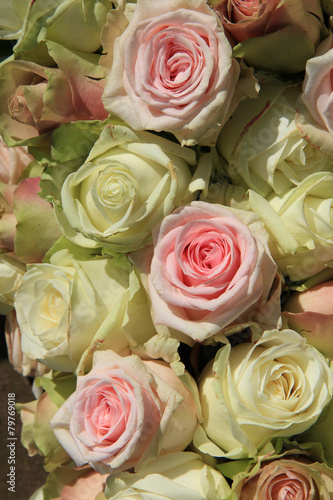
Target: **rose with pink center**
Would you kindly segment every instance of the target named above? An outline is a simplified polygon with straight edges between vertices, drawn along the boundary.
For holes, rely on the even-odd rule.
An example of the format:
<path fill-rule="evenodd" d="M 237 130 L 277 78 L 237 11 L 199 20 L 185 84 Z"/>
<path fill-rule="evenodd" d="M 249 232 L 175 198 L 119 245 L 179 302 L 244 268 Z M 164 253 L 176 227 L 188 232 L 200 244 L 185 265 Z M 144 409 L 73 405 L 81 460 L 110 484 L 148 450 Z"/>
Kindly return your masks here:
<path fill-rule="evenodd" d="M 248 323 L 255 319 L 259 322 L 277 322 L 280 312 L 278 301 L 279 287 L 270 295 L 275 286 L 276 266 L 267 248 L 265 232 L 258 218 L 250 216 L 248 212 L 237 211 L 218 205 L 202 202 L 194 202 L 177 210 L 163 219 L 161 224 L 154 232 L 154 248 L 152 257 L 147 254 L 142 258 L 140 254 L 132 254 L 132 259 L 135 265 L 148 274 L 148 286 L 153 309 L 155 324 L 168 326 L 198 341 L 202 341 L 232 325 Z M 269 315 L 265 310 L 269 304 Z"/>
<path fill-rule="evenodd" d="M 136 466 L 145 460 L 168 451 L 182 451 L 191 441 L 197 422 L 197 416 L 193 397 L 166 363 L 155 361 L 142 361 L 136 356 L 120 357 L 112 351 L 95 352 L 93 368 L 87 375 L 78 377 L 77 389 L 65 402 L 51 421 L 51 427 L 58 440 L 79 467 L 88 464 L 102 474 L 130 468 Z"/>
<path fill-rule="evenodd" d="M 136 130 L 170 131 L 184 144 L 190 145 L 198 142 L 209 145 L 214 145 L 218 131 L 226 118 L 239 76 L 239 66 L 232 58 L 231 48 L 218 17 L 204 0 L 173 0 L 172 4 L 163 0 L 138 0 L 134 13 L 127 28 L 115 41 L 113 64 L 110 71 L 103 96 L 105 108 L 121 118 Z"/>
<path fill-rule="evenodd" d="M 233 489 L 239 500 L 320 500 L 329 500 L 331 496 L 333 480 L 333 475 L 332 470 L 324 464 L 318 463 L 312 463 L 306 458 L 299 456 L 286 456 L 273 461 L 264 463 L 257 472 L 244 479 L 244 475 L 235 478 Z"/>
<path fill-rule="evenodd" d="M 255 68 L 262 69 L 276 73 L 297 73 L 304 70 L 307 60 L 314 56 L 316 48 L 327 35 L 327 29 L 324 22 L 323 13 L 320 0 L 294 0 L 290 2 L 277 0 L 209 0 L 210 5 L 219 13 L 223 26 L 230 41 L 235 46 L 233 50 L 233 56 L 244 60 L 246 64 Z"/>

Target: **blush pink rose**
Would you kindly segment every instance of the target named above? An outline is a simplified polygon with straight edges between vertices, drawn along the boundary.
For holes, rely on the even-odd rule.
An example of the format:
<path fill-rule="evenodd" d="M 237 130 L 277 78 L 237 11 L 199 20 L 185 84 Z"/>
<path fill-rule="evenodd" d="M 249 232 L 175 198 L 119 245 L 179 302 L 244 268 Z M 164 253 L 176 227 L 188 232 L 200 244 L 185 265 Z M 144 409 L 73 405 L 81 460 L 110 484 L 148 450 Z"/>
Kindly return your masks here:
<path fill-rule="evenodd" d="M 236 46 L 233 51 L 234 57 L 243 59 L 247 65 L 277 73 L 296 73 L 303 71 L 307 60 L 315 54 L 315 50 L 319 43 L 327 34 L 327 29 L 324 24 L 323 14 L 320 0 L 220 0 L 210 0 L 210 4 L 220 15 L 223 26 L 232 44 Z"/>
<path fill-rule="evenodd" d="M 276 324 L 280 311 L 277 301 L 278 293 L 269 305 L 268 319 L 265 312 L 276 274 L 277 268 L 270 254 L 265 241 L 267 237 L 259 218 L 241 210 L 233 210 L 220 205 L 202 202 L 194 202 L 177 210 L 166 217 L 154 233 L 154 250 L 148 278 L 148 284 L 154 315 L 154 320 L 157 325 L 165 325 L 185 334 L 197 341 L 202 341 L 234 323 L 247 323 L 253 320 Z"/>
<path fill-rule="evenodd" d="M 106 498 L 103 494 L 105 488 L 106 482 L 108 475 L 98 473 L 98 472 L 89 470 L 88 472 L 72 481 L 64 487 L 59 497 L 53 500 L 94 500 L 98 497 L 99 500 L 106 500 Z"/>
<path fill-rule="evenodd" d="M 102 474 L 132 468 L 163 453 L 174 451 L 182 451 L 191 442 L 197 422 L 197 416 L 193 397 L 166 363 L 157 361 L 143 361 L 136 356 L 120 357 L 112 351 L 95 352 L 93 367 L 87 375 L 78 377 L 76 390 L 65 402 L 51 421 L 51 426 L 57 439 L 79 467 L 88 464 Z"/>
<path fill-rule="evenodd" d="M 214 145 L 218 132 L 225 120 L 240 72 L 238 64 L 232 57 L 232 51 L 218 17 L 204 0 L 138 0 L 133 16 L 130 20 L 129 25 L 115 41 L 113 64 L 106 83 L 103 100 L 106 109 L 121 118 L 136 130 L 171 131 L 183 144 L 190 145 L 200 142 L 201 144 Z"/>
<path fill-rule="evenodd" d="M 101 98 L 104 88 L 104 79 L 96 78 L 99 74 L 98 64 L 94 65 L 88 63 L 69 51 L 59 47 L 55 42 L 48 42 L 50 50 L 59 63 L 59 67 L 53 68 L 48 68 L 30 61 L 18 60 L 7 60 L 3 62 L 0 74 L 0 110 L 1 116 L 0 133 L 5 137 L 15 141 L 24 140 L 41 135 L 64 123 L 80 120 L 105 119 L 107 115 L 102 103 Z"/>
<path fill-rule="evenodd" d="M 307 500 L 314 499 L 330 500 L 332 491 L 332 481 L 333 477 L 332 470 L 324 464 L 318 463 L 311 463 L 302 457 L 293 456 L 287 457 L 272 461 L 262 466 L 258 472 L 238 482 L 237 477 L 233 488 L 238 500 L 252 500 L 256 499 L 265 500 Z"/>
<path fill-rule="evenodd" d="M 249 38 L 264 35 L 269 28 L 270 20 L 281 0 L 261 0 L 214 0 L 210 2 L 221 15 L 222 21 L 225 28 L 237 42 L 241 42 Z"/>
<path fill-rule="evenodd" d="M 308 60 L 305 70 L 305 75 L 303 85 L 303 91 L 299 102 L 300 116 L 296 117 L 302 135 L 314 145 L 318 147 L 331 156 L 333 153 L 333 39 L 331 31 L 330 34 L 317 49 L 316 56 Z"/>
<path fill-rule="evenodd" d="M 333 281 L 329 280 L 315 286 L 304 292 L 293 292 L 287 301 L 284 306 L 283 317 L 288 321 L 288 326 L 307 339 L 308 343 L 314 346 L 323 354 L 333 360 Z"/>

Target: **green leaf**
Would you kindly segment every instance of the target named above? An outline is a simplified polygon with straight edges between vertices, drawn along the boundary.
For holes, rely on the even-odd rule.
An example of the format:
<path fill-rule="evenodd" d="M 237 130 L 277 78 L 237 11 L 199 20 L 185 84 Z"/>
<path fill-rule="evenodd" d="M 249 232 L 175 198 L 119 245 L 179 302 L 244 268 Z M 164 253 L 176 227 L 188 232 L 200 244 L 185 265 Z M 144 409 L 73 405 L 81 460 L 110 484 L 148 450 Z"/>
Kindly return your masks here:
<path fill-rule="evenodd" d="M 36 378 L 36 385 L 42 387 L 48 394 L 52 402 L 54 402 L 59 408 L 76 389 L 76 377 L 72 374 L 54 371 L 51 371 L 50 373 L 42 377 Z"/>
<path fill-rule="evenodd" d="M 243 58 L 246 63 L 250 66 L 275 73 L 284 73 L 293 74 L 298 73 L 304 70 L 307 60 L 315 55 L 315 48 L 313 43 L 305 31 L 297 26 L 287 26 L 275 32 L 258 37 L 250 38 L 239 44 L 233 48 L 233 56 L 237 58 Z"/>

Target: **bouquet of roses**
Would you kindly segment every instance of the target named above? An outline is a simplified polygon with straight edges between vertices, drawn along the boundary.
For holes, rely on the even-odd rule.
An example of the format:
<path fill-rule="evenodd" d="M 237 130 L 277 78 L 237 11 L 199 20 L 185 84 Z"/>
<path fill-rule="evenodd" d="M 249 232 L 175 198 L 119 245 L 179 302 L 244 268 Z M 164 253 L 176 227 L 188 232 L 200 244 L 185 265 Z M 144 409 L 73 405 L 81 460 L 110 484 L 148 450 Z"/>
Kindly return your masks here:
<path fill-rule="evenodd" d="M 333 373 L 331 367 L 333 353 L 333 79 L 332 0 L 18 0 L 3 0 L 0 9 L 0 108 L 0 312 L 6 316 L 6 337 L 10 361 L 16 370 L 31 379 L 35 400 L 15 405 L 23 423 L 21 440 L 29 455 L 42 454 L 48 479 L 30 500 L 137 500 L 331 499 L 333 492 Z M 8 489 L 15 492 L 15 482 L 9 478 Z"/>

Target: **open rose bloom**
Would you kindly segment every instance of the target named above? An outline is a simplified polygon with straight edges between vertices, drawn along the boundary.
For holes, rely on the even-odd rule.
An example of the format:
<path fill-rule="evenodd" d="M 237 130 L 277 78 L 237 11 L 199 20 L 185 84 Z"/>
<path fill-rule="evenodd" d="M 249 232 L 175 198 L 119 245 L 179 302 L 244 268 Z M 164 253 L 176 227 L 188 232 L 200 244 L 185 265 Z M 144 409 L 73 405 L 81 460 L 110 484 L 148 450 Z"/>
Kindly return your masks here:
<path fill-rule="evenodd" d="M 319 498 L 325 500 L 329 500 L 331 497 L 333 482 L 332 470 L 324 465 L 316 463 L 312 463 L 301 456 L 295 456 L 291 455 L 263 463 L 258 472 L 249 473 L 249 477 L 243 478 L 244 474 L 239 474 L 236 479 L 233 488 L 234 498 L 242 500 L 257 500 L 261 499 L 265 500 L 296 499 L 306 500 Z"/>
<path fill-rule="evenodd" d="M 147 262 L 147 254 L 143 263 L 137 254 L 131 257 L 140 268 L 148 265 L 148 288 L 153 310 L 154 322 L 158 325 L 165 325 L 188 336 L 193 340 L 202 341 L 235 324 L 251 324 L 256 318 L 263 323 L 273 324 L 277 322 L 280 314 L 278 301 L 279 287 L 274 280 L 276 276 L 276 266 L 270 255 L 260 221 L 255 217 L 248 217 L 248 212 L 234 211 L 222 206 L 201 202 L 194 202 L 175 211 L 163 220 L 162 224 L 154 231 L 154 249 L 151 263 Z"/>
<path fill-rule="evenodd" d="M 87 463 L 101 473 L 108 473 L 119 470 L 125 470 L 144 463 L 161 454 L 173 451 L 182 451 L 191 441 L 197 421 L 197 415 L 193 397 L 168 365 L 157 361 L 142 361 L 137 356 L 121 357 L 109 350 L 102 353 L 95 353 L 93 369 L 86 375 L 78 378 L 76 391 L 68 398 L 51 421 L 51 426 L 55 435 L 65 449 L 79 467 Z"/>
<path fill-rule="evenodd" d="M 171 131 L 183 144 L 190 145 L 198 143 L 213 145 L 220 127 L 225 120 L 240 72 L 239 66 L 231 56 L 231 48 L 218 18 L 204 1 L 188 0 L 157 1 L 141 0 L 137 5 L 133 16 L 127 28 L 115 42 L 113 64 L 108 77 L 103 97 L 105 108 L 124 120 L 135 130 Z"/>

